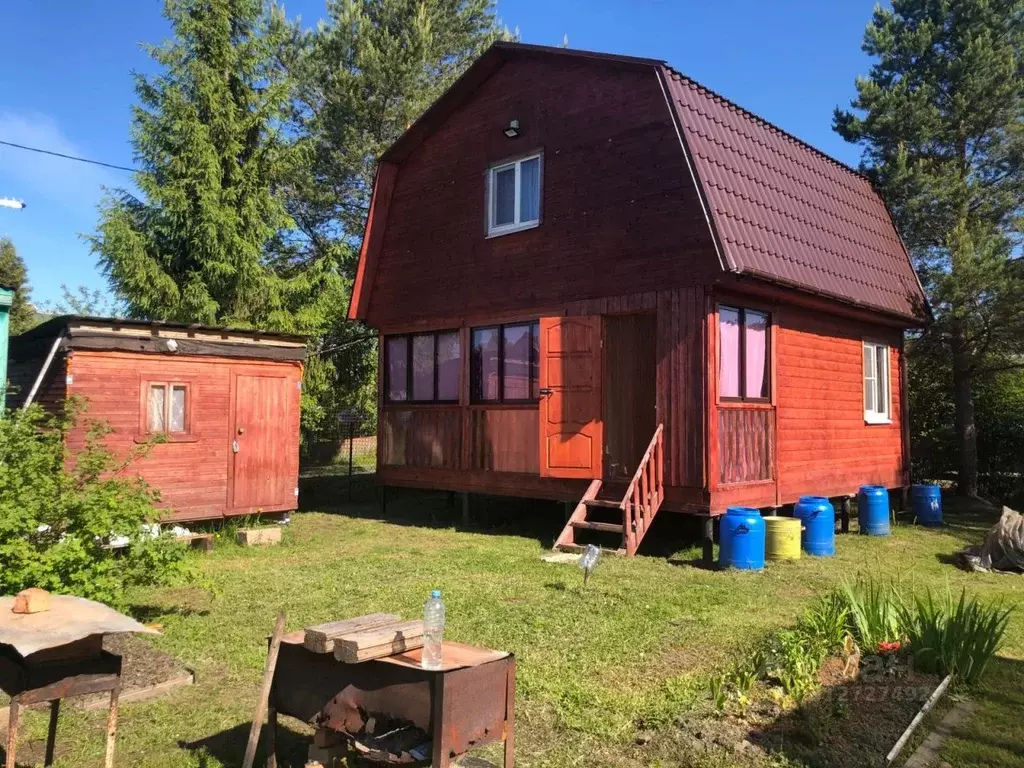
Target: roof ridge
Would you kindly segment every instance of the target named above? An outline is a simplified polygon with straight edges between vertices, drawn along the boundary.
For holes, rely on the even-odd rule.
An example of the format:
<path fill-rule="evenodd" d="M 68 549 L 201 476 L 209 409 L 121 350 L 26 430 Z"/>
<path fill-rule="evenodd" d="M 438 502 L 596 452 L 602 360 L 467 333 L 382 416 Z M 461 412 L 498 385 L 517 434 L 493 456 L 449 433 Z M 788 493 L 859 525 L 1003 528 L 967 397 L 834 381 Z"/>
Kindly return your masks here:
<path fill-rule="evenodd" d="M 784 137 L 811 151 L 818 156 L 841 169 L 867 181 L 873 191 L 878 194 L 871 179 L 863 172 L 839 160 L 801 138 L 752 111 L 735 102 L 697 80 L 681 72 L 665 61 L 662 66 L 673 75 L 692 84 L 718 100 L 742 113 L 748 117 L 761 123 L 765 126 L 776 131 Z"/>

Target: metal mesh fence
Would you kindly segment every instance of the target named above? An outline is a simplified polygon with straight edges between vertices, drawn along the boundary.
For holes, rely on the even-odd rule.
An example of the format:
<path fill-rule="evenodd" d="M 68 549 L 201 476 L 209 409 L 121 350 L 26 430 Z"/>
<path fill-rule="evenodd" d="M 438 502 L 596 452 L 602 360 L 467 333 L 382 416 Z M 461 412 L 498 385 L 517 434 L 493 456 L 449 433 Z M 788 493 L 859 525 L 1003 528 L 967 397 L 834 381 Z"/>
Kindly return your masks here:
<path fill-rule="evenodd" d="M 372 497 L 372 475 L 376 469 L 377 439 L 375 434 L 366 434 L 368 419 L 362 414 L 342 411 L 329 428 L 303 436 L 300 452 L 300 475 L 303 482 L 303 493 L 322 507 L 348 501 L 361 501 Z M 303 500 L 302 507 L 308 506 Z"/>

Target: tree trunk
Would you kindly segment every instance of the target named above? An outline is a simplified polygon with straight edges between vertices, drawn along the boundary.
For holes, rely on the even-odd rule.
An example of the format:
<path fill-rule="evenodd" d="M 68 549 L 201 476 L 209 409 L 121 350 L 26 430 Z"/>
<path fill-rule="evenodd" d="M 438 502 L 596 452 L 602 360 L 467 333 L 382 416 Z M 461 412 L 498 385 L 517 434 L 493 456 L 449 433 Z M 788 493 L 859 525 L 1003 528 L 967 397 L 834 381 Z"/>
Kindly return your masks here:
<path fill-rule="evenodd" d="M 976 496 L 978 492 L 978 464 L 973 385 L 974 376 L 968 355 L 963 351 L 962 345 L 954 343 L 953 376 L 955 415 L 955 427 L 959 458 L 957 491 L 960 496 Z"/>

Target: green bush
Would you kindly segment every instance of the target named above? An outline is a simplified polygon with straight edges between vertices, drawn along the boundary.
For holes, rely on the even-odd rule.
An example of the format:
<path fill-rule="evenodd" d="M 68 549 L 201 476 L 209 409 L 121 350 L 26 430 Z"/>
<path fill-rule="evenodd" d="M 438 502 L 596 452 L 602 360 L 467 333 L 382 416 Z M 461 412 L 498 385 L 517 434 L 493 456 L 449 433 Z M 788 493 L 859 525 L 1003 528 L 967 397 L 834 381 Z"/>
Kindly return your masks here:
<path fill-rule="evenodd" d="M 955 674 L 960 681 L 970 685 L 979 680 L 989 662 L 1001 644 L 1012 610 L 998 605 L 985 605 L 973 597 L 968 599 L 964 590 L 956 604 L 948 592 L 944 601 L 935 599 L 929 591 L 901 605 L 900 610 L 916 670 L 944 675 Z"/>
<path fill-rule="evenodd" d="M 84 445 L 72 455 L 67 448 L 67 437 L 85 409 L 81 401 L 71 400 L 61 416 L 49 415 L 37 406 L 7 414 L 0 421 L 0 594 L 13 594 L 31 585 L 62 594 L 72 594 L 117 605 L 122 604 L 124 587 L 164 582 L 183 566 L 186 548 L 167 536 L 153 536 L 143 531 L 142 525 L 156 522 L 158 494 L 137 477 L 127 477 L 127 468 L 151 446 L 141 445 L 127 457 L 117 458 L 103 443 L 111 428 L 99 422 L 87 422 Z M 115 533 L 129 537 L 129 547 L 117 553 L 106 545 Z"/>

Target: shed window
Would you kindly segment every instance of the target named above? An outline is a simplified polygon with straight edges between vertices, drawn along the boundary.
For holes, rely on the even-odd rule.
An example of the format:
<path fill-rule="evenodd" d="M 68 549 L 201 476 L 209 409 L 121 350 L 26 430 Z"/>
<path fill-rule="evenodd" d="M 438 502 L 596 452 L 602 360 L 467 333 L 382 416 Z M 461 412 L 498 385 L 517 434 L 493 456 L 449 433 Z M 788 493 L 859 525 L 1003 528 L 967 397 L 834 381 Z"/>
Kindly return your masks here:
<path fill-rule="evenodd" d="M 472 329 L 471 372 L 473 402 L 530 402 L 539 399 L 539 323 L 533 322 Z"/>
<path fill-rule="evenodd" d="M 719 397 L 726 400 L 761 401 L 769 399 L 770 319 L 767 313 L 749 309 L 724 306 L 719 306 Z"/>
<path fill-rule="evenodd" d="M 891 423 L 890 368 L 889 345 L 865 341 L 863 347 L 864 405 L 865 421 L 869 423 Z"/>
<path fill-rule="evenodd" d="M 183 434 L 188 432 L 189 388 L 187 384 L 169 383 L 149 383 L 146 394 L 147 412 L 147 432 L 151 434 L 165 433 L 174 434 Z"/>
<path fill-rule="evenodd" d="M 540 220 L 541 168 L 542 159 L 539 154 L 490 168 L 487 186 L 488 236 L 500 235 L 538 226 Z"/>
<path fill-rule="evenodd" d="M 460 344 L 458 331 L 440 331 L 421 334 L 404 335 L 387 337 L 384 344 L 386 385 L 385 389 L 387 402 L 457 402 L 459 390 Z"/>

